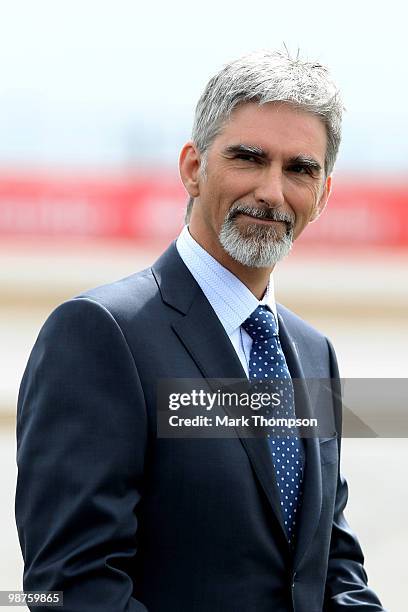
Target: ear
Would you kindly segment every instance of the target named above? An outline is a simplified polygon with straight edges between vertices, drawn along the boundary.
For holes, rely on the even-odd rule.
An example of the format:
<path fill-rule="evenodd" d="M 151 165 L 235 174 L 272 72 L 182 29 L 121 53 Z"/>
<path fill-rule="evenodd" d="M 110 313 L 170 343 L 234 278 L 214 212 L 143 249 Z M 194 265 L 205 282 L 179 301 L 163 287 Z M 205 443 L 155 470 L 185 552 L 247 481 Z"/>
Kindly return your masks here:
<path fill-rule="evenodd" d="M 308 222 L 312 222 L 318 219 L 321 214 L 326 206 L 331 192 L 332 181 L 332 177 L 328 176 L 325 182 L 322 192 Z"/>
<path fill-rule="evenodd" d="M 184 145 L 181 151 L 179 159 L 179 170 L 181 179 L 189 195 L 194 198 L 199 196 L 199 181 L 200 155 L 194 143 L 190 141 Z"/>

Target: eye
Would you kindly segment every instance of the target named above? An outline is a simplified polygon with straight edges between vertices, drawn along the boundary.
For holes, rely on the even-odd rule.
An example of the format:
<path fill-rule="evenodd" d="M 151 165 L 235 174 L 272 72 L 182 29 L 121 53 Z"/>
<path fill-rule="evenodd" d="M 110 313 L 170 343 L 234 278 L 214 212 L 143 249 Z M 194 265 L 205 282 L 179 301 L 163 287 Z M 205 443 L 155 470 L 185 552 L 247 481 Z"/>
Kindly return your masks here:
<path fill-rule="evenodd" d="M 290 167 L 290 171 L 291 171 L 297 174 L 306 174 L 311 175 L 313 170 L 309 167 L 302 164 L 296 164 Z"/>
<path fill-rule="evenodd" d="M 234 157 L 237 159 L 238 159 L 250 162 L 251 163 L 258 163 L 258 158 L 250 154 L 243 153 L 239 153 Z"/>

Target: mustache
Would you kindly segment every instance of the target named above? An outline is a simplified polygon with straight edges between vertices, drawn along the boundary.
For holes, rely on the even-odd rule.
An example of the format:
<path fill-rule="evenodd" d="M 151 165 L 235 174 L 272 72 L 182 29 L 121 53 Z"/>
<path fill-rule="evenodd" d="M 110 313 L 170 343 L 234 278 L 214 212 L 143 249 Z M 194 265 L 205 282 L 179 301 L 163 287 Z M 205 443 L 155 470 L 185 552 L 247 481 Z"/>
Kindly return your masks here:
<path fill-rule="evenodd" d="M 226 220 L 230 221 L 236 218 L 240 214 L 244 214 L 252 216 L 259 219 L 284 222 L 291 227 L 294 225 L 295 220 L 295 216 L 275 208 L 261 208 L 249 206 L 242 204 L 237 204 L 229 210 Z"/>

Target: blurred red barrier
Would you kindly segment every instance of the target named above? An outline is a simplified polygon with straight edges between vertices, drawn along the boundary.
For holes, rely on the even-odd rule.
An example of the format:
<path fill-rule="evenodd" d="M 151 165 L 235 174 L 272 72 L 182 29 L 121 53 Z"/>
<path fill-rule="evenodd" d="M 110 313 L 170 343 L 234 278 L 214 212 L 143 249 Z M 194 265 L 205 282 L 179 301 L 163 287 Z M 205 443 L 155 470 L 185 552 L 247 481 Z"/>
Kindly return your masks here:
<path fill-rule="evenodd" d="M 299 240 L 303 244 L 320 244 L 334 247 L 339 246 L 363 246 L 408 247 L 408 184 L 384 184 L 361 180 L 357 181 L 341 180 L 336 179 L 336 183 L 328 204 L 327 209 L 318 220 L 309 227 Z"/>
<path fill-rule="evenodd" d="M 0 236 L 78 236 L 167 241 L 176 236 L 183 223 L 183 217 L 187 196 L 178 177 L 164 173 L 127 178 L 103 177 L 91 178 L 82 176 L 24 175 L 0 173 Z M 336 178 L 336 185 L 327 210 L 320 219 L 305 232 L 299 242 L 304 245 L 353 246 L 371 246 L 408 247 L 408 185 L 372 183 L 368 180 L 341 180 Z"/>

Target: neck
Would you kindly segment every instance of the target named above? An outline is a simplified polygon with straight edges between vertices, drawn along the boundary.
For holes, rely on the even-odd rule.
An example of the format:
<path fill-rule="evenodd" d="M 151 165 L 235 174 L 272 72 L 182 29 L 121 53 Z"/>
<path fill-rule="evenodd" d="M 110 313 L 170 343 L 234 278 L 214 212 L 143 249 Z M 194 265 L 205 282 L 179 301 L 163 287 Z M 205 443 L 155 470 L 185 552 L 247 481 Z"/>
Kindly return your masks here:
<path fill-rule="evenodd" d="M 257 268 L 245 266 L 235 260 L 226 252 L 218 241 L 210 244 L 205 240 L 189 226 L 190 233 L 194 240 L 223 266 L 236 276 L 254 295 L 258 300 L 262 299 L 268 286 L 269 278 L 274 266 L 263 268 Z"/>
<path fill-rule="evenodd" d="M 234 262 L 236 266 L 227 267 L 229 266 L 223 262 L 219 262 L 223 265 L 239 278 L 244 285 L 253 293 L 258 300 L 262 299 L 267 288 L 272 268 L 250 268 Z"/>

